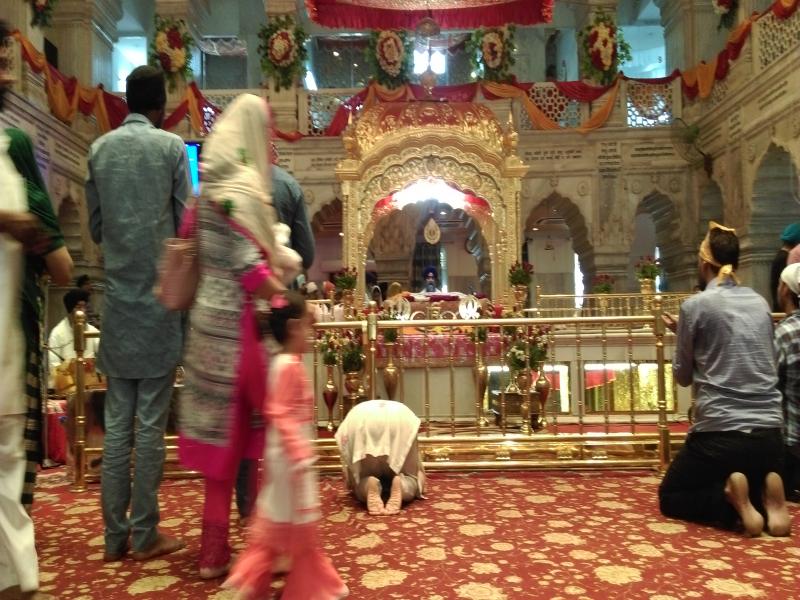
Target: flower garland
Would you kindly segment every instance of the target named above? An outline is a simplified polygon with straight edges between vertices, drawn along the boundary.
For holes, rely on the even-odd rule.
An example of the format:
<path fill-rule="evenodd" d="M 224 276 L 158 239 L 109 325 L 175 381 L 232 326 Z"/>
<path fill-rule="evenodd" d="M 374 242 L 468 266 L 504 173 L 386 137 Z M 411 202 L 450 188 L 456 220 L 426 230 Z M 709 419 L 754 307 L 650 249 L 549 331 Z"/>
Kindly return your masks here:
<path fill-rule="evenodd" d="M 338 290 L 353 290 L 357 287 L 358 275 L 357 271 L 355 267 L 352 268 L 346 268 L 342 270 L 334 275 L 334 284 Z"/>
<path fill-rule="evenodd" d="M 261 63 L 262 71 L 268 80 L 273 79 L 275 91 L 292 88 L 298 78 L 302 78 L 306 74 L 305 62 L 307 58 L 307 50 L 305 45 L 307 38 L 305 31 L 298 25 L 290 15 L 283 15 L 271 20 L 268 24 L 260 29 L 258 36 L 260 40 L 258 51 L 261 57 Z"/>
<path fill-rule="evenodd" d="M 399 30 L 381 30 L 372 33 L 366 54 L 376 81 L 383 86 L 389 89 L 395 89 L 408 83 L 411 70 L 412 48 L 405 31 Z"/>
<path fill-rule="evenodd" d="M 720 16 L 718 27 L 718 29 L 724 28 L 731 29 L 735 23 L 738 6 L 738 0 L 711 0 L 714 12 Z"/>
<path fill-rule="evenodd" d="M 52 12 L 57 1 L 58 0 L 30 0 L 30 4 L 32 9 L 32 15 L 31 26 L 37 26 L 43 28 L 50 26 L 52 17 Z"/>
<path fill-rule="evenodd" d="M 479 74 L 479 79 L 488 81 L 505 82 L 512 80 L 513 76 L 510 72 L 510 68 L 514 65 L 515 61 L 513 54 L 515 50 L 514 38 L 515 28 L 512 24 L 503 28 L 477 29 L 467 41 L 466 50 L 471 62 L 473 70 Z"/>
<path fill-rule="evenodd" d="M 170 90 L 174 90 L 176 83 L 180 78 L 188 80 L 192 72 L 190 65 L 194 40 L 187 30 L 186 23 L 182 20 L 169 17 L 162 17 L 156 13 L 154 18 L 155 30 L 155 36 L 150 48 L 149 64 L 160 66 L 165 73 L 170 85 Z"/>
<path fill-rule="evenodd" d="M 604 85 L 610 85 L 616 77 L 620 65 L 632 58 L 630 45 L 624 40 L 622 32 L 615 24 L 613 17 L 603 12 L 598 12 L 595 16 L 594 23 L 585 27 L 580 34 L 581 48 L 581 68 L 585 77 L 596 81 Z"/>

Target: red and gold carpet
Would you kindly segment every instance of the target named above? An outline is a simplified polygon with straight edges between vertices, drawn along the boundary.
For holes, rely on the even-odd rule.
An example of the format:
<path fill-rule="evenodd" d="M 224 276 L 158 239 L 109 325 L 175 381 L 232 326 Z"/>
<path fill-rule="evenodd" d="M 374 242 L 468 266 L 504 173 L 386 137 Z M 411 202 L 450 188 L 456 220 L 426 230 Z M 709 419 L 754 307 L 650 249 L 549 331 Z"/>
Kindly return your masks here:
<path fill-rule="evenodd" d="M 339 479 L 323 478 L 321 489 L 326 515 L 320 527 L 326 548 L 356 599 L 437 600 L 597 599 L 618 598 L 665 600 L 690 598 L 729 598 L 800 599 L 800 509 L 792 507 L 795 537 L 746 539 L 731 533 L 664 519 L 658 512 L 656 501 L 657 478 L 647 473 L 574 473 L 432 474 L 428 500 L 413 503 L 397 517 L 370 518 L 342 489 Z M 197 579 L 195 566 L 199 543 L 202 488 L 199 481 L 166 481 L 161 488 L 163 530 L 187 539 L 185 551 L 144 564 L 129 560 L 106 564 L 102 563 L 102 523 L 97 486 L 82 495 L 69 493 L 62 471 L 43 473 L 35 513 L 43 589 L 61 600 L 152 598 L 224 600 L 234 595 L 219 588 L 219 581 L 205 582 Z M 234 526 L 234 544 L 242 546 L 241 530 Z"/>

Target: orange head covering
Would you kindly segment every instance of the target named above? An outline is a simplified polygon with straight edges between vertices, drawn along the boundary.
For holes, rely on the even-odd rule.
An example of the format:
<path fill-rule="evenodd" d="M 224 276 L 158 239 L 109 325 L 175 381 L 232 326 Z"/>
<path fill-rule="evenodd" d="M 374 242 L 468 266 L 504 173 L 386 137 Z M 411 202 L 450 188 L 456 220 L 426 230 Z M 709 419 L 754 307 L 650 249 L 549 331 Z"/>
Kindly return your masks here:
<path fill-rule="evenodd" d="M 710 234 L 712 230 L 718 230 L 730 232 L 736 234 L 735 229 L 724 226 L 714 221 L 710 221 L 707 233 L 700 246 L 699 251 L 699 258 L 705 262 L 720 269 L 716 278 L 720 283 L 726 279 L 731 279 L 734 283 L 738 283 L 738 279 L 735 277 L 733 266 L 729 264 L 725 265 L 720 264 L 714 257 L 710 245 Z"/>

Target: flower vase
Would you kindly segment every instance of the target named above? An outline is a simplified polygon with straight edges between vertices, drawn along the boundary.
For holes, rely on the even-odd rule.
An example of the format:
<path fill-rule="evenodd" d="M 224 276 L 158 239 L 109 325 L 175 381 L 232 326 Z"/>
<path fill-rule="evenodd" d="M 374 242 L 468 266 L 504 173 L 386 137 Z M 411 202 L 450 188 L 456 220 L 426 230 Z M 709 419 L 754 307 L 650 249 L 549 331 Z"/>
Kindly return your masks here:
<path fill-rule="evenodd" d="M 536 370 L 538 371 L 538 376 L 534 384 L 534 389 L 538 396 L 539 408 L 539 414 L 537 419 L 536 430 L 547 428 L 547 424 L 545 412 L 547 399 L 551 390 L 551 385 L 544 372 L 544 366 L 540 365 Z"/>
<path fill-rule="evenodd" d="M 508 383 L 505 389 L 505 393 L 510 394 L 519 394 L 520 392 L 516 380 L 518 371 L 512 371 L 509 367 L 510 374 Z"/>
<path fill-rule="evenodd" d="M 355 291 L 352 289 L 346 289 L 342 291 L 342 300 L 344 316 L 345 320 L 353 320 L 355 316 Z"/>
<path fill-rule="evenodd" d="M 347 392 L 346 397 L 348 400 L 345 407 L 345 415 L 358 401 L 361 388 L 362 390 L 361 374 L 360 370 L 355 372 L 346 372 L 344 375 L 344 385 Z"/>
<path fill-rule="evenodd" d="M 525 308 L 527 308 L 528 300 L 528 285 L 513 285 L 512 288 L 514 299 L 515 311 L 522 313 Z"/>
<path fill-rule="evenodd" d="M 475 385 L 477 391 L 476 414 L 480 415 L 478 422 L 480 426 L 484 426 L 488 424 L 483 415 L 484 405 L 484 400 L 486 393 L 488 382 L 488 370 L 484 360 L 484 342 L 475 341 L 475 363 L 473 368 L 474 372 Z"/>
<path fill-rule="evenodd" d="M 384 342 L 387 354 L 387 363 L 383 370 L 383 379 L 388 398 L 394 401 L 399 379 L 398 369 L 394 364 L 393 359 L 395 343 L 391 342 Z"/>
<path fill-rule="evenodd" d="M 652 309 L 652 298 L 655 292 L 655 283 L 654 279 L 648 278 L 639 278 L 640 286 L 640 292 L 643 296 L 642 302 L 643 304 L 643 312 L 648 315 Z"/>
<path fill-rule="evenodd" d="M 334 381 L 334 365 L 326 365 L 327 373 L 327 379 L 322 393 L 325 404 L 328 410 L 328 417 L 327 430 L 332 433 L 335 429 L 333 415 L 333 411 L 338 398 L 338 391 Z"/>
<path fill-rule="evenodd" d="M 516 384 L 522 399 L 520 403 L 520 432 L 526 435 L 530 434 L 532 430 L 530 422 L 531 418 L 530 392 L 531 380 L 531 372 L 527 369 L 521 369 L 516 373 L 515 378 Z"/>

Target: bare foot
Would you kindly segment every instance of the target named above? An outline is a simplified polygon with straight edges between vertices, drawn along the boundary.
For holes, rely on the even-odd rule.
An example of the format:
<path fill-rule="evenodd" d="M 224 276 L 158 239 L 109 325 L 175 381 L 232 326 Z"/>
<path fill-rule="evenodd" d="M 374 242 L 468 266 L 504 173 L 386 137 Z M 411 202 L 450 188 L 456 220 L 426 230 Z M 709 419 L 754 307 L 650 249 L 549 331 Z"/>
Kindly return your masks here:
<path fill-rule="evenodd" d="M 291 558 L 287 555 L 277 555 L 273 561 L 272 566 L 272 573 L 273 575 L 290 573 L 289 572 L 291 569 Z"/>
<path fill-rule="evenodd" d="M 139 561 L 145 561 L 181 550 L 185 547 L 185 541 L 159 533 L 154 543 L 147 550 L 130 553 L 133 559 Z"/>
<path fill-rule="evenodd" d="M 114 562 L 121 561 L 127 554 L 129 550 L 128 545 L 121 551 L 117 552 L 106 550 L 103 555 L 103 562 Z"/>
<path fill-rule="evenodd" d="M 764 486 L 763 497 L 764 507 L 767 514 L 767 531 L 771 536 L 776 537 L 788 536 L 790 532 L 791 519 L 786 505 L 783 482 L 779 474 L 771 472 L 766 475 Z"/>
<path fill-rule="evenodd" d="M 216 567 L 201 567 L 199 570 L 199 575 L 201 579 L 206 580 L 215 579 L 227 575 L 230 570 L 231 562 L 229 562 L 224 565 Z"/>
<path fill-rule="evenodd" d="M 755 537 L 760 535 L 764 527 L 764 518 L 754 507 L 750 501 L 749 496 L 749 485 L 746 477 L 743 473 L 737 472 L 733 472 L 728 479 L 725 488 L 725 493 L 727 500 L 733 507 L 741 518 L 745 533 L 749 537 Z"/>
<path fill-rule="evenodd" d="M 395 476 L 392 481 L 391 489 L 389 498 L 385 506 L 385 515 L 392 515 L 399 514 L 402 504 L 402 488 L 401 481 L 399 476 Z"/>
<path fill-rule="evenodd" d="M 369 514 L 374 516 L 381 515 L 385 513 L 384 505 L 381 498 L 381 488 L 379 480 L 374 477 L 369 477 L 367 483 L 367 506 Z"/>

